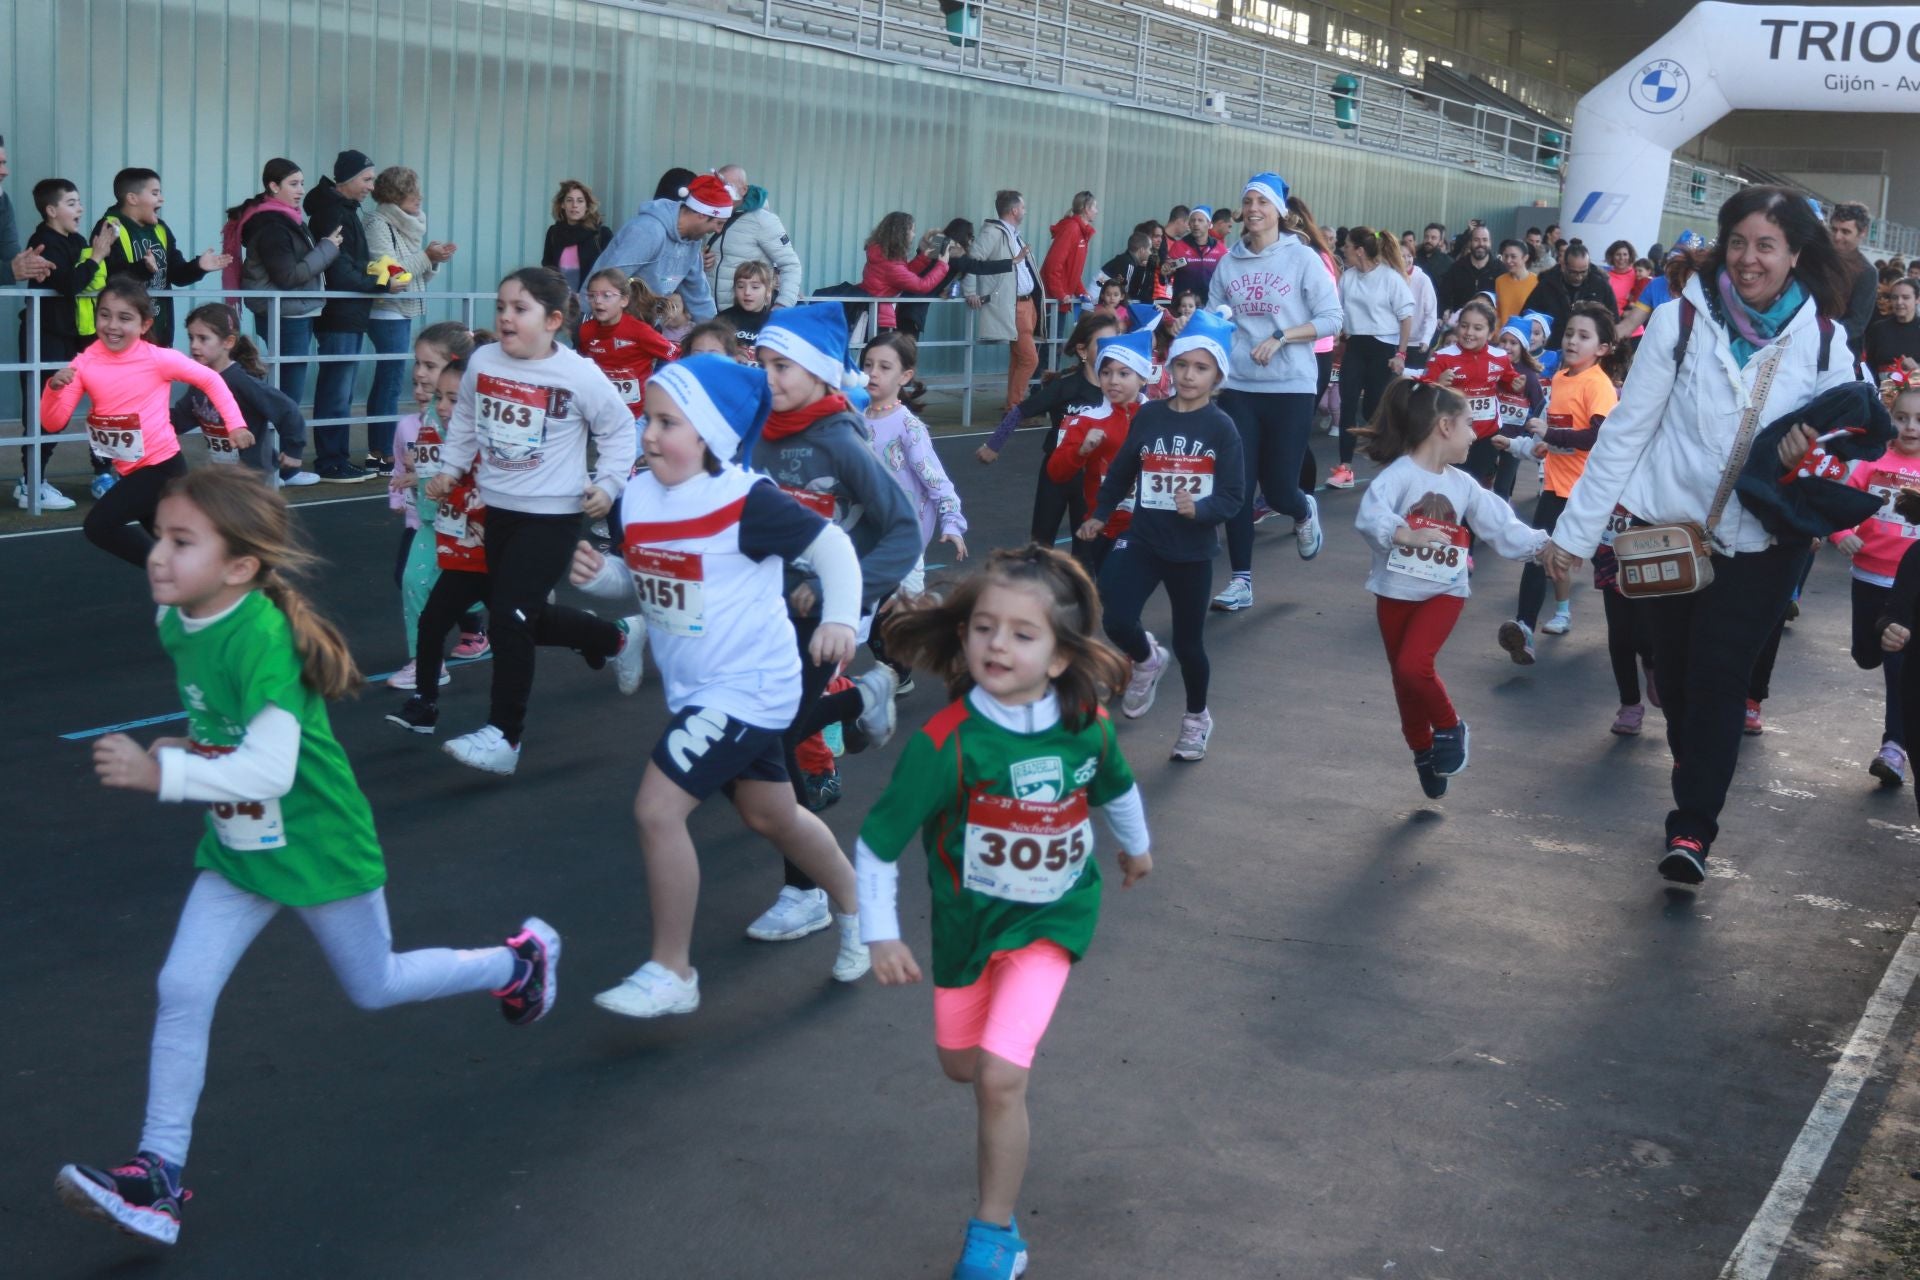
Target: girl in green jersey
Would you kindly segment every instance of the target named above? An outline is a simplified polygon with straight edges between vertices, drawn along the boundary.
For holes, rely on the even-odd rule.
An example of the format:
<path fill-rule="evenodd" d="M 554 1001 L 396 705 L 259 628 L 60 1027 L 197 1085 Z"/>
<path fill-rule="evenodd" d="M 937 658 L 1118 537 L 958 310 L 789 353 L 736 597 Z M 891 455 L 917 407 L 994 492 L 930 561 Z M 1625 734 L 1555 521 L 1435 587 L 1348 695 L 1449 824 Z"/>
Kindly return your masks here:
<path fill-rule="evenodd" d="M 199 869 L 160 977 L 145 1126 L 136 1157 L 117 1168 L 65 1165 L 55 1180 L 60 1198 L 74 1209 L 163 1244 L 177 1240 L 191 1122 L 205 1078 L 209 1032 L 218 996 L 244 952 L 281 907 L 293 907 L 316 938 L 351 1001 L 368 1009 L 474 991 L 492 991 L 511 1024 L 536 1022 L 554 1003 L 560 939 L 550 926 L 532 917 L 503 945 L 464 951 L 431 948 L 395 954 L 383 887 L 386 873 L 369 806 L 331 729 L 325 704 L 362 681 L 343 638 L 286 579 L 311 559 L 296 543 L 284 498 L 236 469 L 205 468 L 173 480 L 159 504 L 147 570 L 163 645 L 175 663 L 191 736 L 157 740 L 144 748 L 123 734 L 109 734 L 94 744 L 95 770 L 105 785 L 208 806 L 206 827 L 194 860 Z"/>

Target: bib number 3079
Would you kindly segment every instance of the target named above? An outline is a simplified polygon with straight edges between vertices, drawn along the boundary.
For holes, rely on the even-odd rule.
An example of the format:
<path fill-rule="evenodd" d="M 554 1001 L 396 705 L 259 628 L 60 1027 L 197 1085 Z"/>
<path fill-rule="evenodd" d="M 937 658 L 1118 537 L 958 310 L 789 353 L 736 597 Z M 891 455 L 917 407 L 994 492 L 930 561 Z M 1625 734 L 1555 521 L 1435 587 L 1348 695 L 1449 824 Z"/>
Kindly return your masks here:
<path fill-rule="evenodd" d="M 260 801 L 232 802 L 215 802 L 208 807 L 217 839 L 226 848 L 240 853 L 256 852 L 284 848 L 286 843 L 280 803 L 276 798 Z"/>
<path fill-rule="evenodd" d="M 1093 832 L 1084 793 L 1077 793 L 1064 802 L 1045 802 L 976 794 L 969 801 L 965 834 L 964 887 L 988 896 L 1025 904 L 1043 904 L 1058 900 L 1077 882 L 1093 849 Z"/>
<path fill-rule="evenodd" d="M 90 414 L 87 419 L 91 450 L 97 457 L 120 462 L 139 462 L 144 456 L 144 438 L 139 414 Z"/>

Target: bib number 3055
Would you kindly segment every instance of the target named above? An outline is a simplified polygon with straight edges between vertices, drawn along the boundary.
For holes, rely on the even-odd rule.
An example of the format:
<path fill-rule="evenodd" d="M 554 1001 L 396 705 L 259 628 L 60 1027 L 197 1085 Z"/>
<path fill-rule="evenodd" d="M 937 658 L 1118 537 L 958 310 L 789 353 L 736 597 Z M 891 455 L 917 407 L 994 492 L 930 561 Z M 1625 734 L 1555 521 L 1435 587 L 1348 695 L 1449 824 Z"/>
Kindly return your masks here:
<path fill-rule="evenodd" d="M 1077 793 L 1066 801 L 1049 802 L 976 794 L 969 801 L 965 834 L 964 887 L 995 898 L 1029 904 L 1055 902 L 1077 882 L 1093 849 L 1093 832 L 1084 793 Z"/>
<path fill-rule="evenodd" d="M 209 813 L 217 838 L 225 848 L 242 853 L 255 852 L 285 848 L 286 842 L 280 803 L 276 798 L 262 801 L 230 802 L 215 802 L 209 806 Z"/>

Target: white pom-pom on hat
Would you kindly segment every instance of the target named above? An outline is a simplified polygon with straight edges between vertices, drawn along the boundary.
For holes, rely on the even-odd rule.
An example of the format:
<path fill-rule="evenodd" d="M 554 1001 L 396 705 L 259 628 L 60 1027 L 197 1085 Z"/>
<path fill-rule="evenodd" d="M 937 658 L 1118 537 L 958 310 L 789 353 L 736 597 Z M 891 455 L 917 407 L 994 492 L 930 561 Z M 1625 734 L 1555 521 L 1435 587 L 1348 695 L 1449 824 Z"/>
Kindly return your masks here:
<path fill-rule="evenodd" d="M 1229 305 L 1223 303 L 1211 309 L 1212 313 L 1224 320 L 1232 320 L 1234 313 L 1233 308 Z"/>
<path fill-rule="evenodd" d="M 863 389 L 869 385 L 870 378 L 863 370 L 849 368 L 842 374 L 841 383 L 842 388 Z"/>
<path fill-rule="evenodd" d="M 686 186 L 682 186 L 677 189 L 677 198 L 684 200 L 689 196 L 690 192 Z"/>

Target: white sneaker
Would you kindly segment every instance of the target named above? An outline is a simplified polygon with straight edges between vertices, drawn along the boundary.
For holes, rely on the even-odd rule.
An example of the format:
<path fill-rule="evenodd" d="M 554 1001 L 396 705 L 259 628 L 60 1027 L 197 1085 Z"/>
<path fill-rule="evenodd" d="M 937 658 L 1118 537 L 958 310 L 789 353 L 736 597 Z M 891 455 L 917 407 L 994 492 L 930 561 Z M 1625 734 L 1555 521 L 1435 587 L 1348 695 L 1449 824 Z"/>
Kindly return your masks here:
<path fill-rule="evenodd" d="M 1183 716 L 1181 727 L 1171 758 L 1182 761 L 1195 762 L 1204 759 L 1213 727 L 1210 712 L 1204 710 L 1199 713 L 1188 713 Z"/>
<path fill-rule="evenodd" d="M 1149 631 L 1146 636 L 1151 655 L 1147 661 L 1134 663 L 1132 674 L 1122 697 L 1122 712 L 1128 718 L 1138 718 L 1146 714 L 1154 702 L 1158 684 L 1168 667 L 1168 656 Z"/>
<path fill-rule="evenodd" d="M 1311 494 L 1305 494 L 1305 500 L 1309 509 L 1308 518 L 1296 522 L 1294 533 L 1297 539 L 1297 550 L 1301 559 L 1310 560 L 1316 557 L 1322 548 L 1323 536 L 1318 519 L 1317 502 Z"/>
<path fill-rule="evenodd" d="M 690 979 L 683 979 L 658 962 L 649 961 L 614 987 L 595 996 L 593 1001 L 598 1007 L 626 1017 L 645 1018 L 692 1013 L 698 1009 L 700 1001 L 697 970 Z"/>
<path fill-rule="evenodd" d="M 316 472 L 304 470 L 297 470 L 290 475 L 281 472 L 280 481 L 282 487 L 305 487 L 320 484 L 321 478 Z"/>
<path fill-rule="evenodd" d="M 1539 626 L 1541 633 L 1551 635 L 1564 635 L 1570 633 L 1570 612 L 1561 612 L 1557 611 Z"/>
<path fill-rule="evenodd" d="M 863 709 L 855 724 L 868 738 L 870 747 L 884 747 L 893 735 L 896 725 L 895 697 L 899 681 L 896 673 L 886 663 L 880 663 L 851 682 L 861 693 Z"/>
<path fill-rule="evenodd" d="M 1214 597 L 1211 603 L 1211 609 L 1218 611 L 1239 611 L 1249 608 L 1253 602 L 1253 595 L 1250 580 L 1235 575 L 1225 590 Z"/>
<path fill-rule="evenodd" d="M 445 741 L 442 749 L 459 762 L 482 771 L 503 775 L 510 775 L 515 772 L 520 756 L 520 747 L 507 742 L 502 731 L 492 724 L 486 724 L 476 731 Z"/>
<path fill-rule="evenodd" d="M 386 682 L 389 687 L 397 690 L 412 691 L 417 690 L 417 660 L 410 660 L 407 664 L 392 674 Z M 443 687 L 450 683 L 450 672 L 443 666 L 437 683 Z"/>
<path fill-rule="evenodd" d="M 827 928 L 834 921 L 825 889 L 802 890 L 793 886 L 783 886 L 773 906 L 750 924 L 746 932 L 749 938 L 764 941 L 783 941 L 794 940 Z"/>
<path fill-rule="evenodd" d="M 49 482 L 44 480 L 39 485 L 39 503 L 42 511 L 61 511 L 73 509 L 77 504 L 74 500 L 68 497 Z M 16 483 L 14 494 L 16 504 L 23 510 L 31 508 L 31 502 L 25 478 Z"/>
<path fill-rule="evenodd" d="M 641 614 L 621 619 L 620 625 L 623 635 L 621 647 L 613 659 L 619 693 L 630 696 L 638 689 L 644 674 L 645 619 Z"/>
<path fill-rule="evenodd" d="M 836 915 L 834 918 L 839 927 L 839 945 L 831 974 L 836 981 L 847 983 L 855 982 L 872 968 L 868 947 L 860 939 L 858 915 Z"/>

